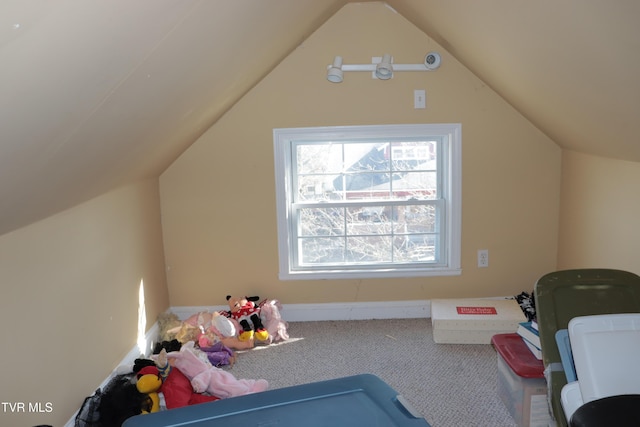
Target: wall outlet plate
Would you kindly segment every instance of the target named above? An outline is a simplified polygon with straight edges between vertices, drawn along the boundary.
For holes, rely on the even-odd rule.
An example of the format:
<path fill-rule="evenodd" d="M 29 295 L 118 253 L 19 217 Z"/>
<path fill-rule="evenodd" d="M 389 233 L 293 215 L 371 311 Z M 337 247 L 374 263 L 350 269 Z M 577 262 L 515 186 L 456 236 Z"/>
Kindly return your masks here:
<path fill-rule="evenodd" d="M 489 266 L 489 253 L 487 249 L 479 249 L 477 253 L 477 263 L 479 268 L 484 268 Z"/>

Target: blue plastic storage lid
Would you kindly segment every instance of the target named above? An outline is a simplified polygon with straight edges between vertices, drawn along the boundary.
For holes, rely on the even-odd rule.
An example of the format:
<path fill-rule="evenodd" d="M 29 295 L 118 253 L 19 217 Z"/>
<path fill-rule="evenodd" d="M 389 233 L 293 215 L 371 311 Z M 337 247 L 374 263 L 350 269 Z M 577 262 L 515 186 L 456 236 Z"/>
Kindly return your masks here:
<path fill-rule="evenodd" d="M 541 360 L 538 360 L 523 341 L 522 337 L 516 333 L 509 334 L 497 334 L 492 337 L 492 343 L 496 350 L 511 369 L 515 373 L 519 376 L 525 378 L 544 378 L 544 366 Z"/>
<path fill-rule="evenodd" d="M 125 421 L 122 427 L 247 427 L 251 426 L 288 427 L 351 427 L 355 426 L 380 427 L 431 427 L 424 418 L 414 410 L 404 398 L 378 377 L 370 374 L 363 374 L 354 376 L 271 390 L 263 392 L 142 415 L 135 416 Z"/>
<path fill-rule="evenodd" d="M 568 329 L 560 329 L 555 334 L 557 346 L 561 357 L 562 365 L 568 384 L 570 382 L 578 381 L 577 380 L 571 347 L 570 339 L 569 338 Z"/>

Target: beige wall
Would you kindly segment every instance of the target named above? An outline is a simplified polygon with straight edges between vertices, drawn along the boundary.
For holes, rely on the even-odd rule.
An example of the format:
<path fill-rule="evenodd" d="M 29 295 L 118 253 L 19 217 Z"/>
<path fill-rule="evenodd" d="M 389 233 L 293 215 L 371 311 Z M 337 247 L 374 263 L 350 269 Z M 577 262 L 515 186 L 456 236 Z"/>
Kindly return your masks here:
<path fill-rule="evenodd" d="M 13 413 L 0 409 L 0 426 L 25 426 L 43 424 L 62 426 L 80 406 L 84 397 L 92 393 L 136 344 L 138 317 L 138 297 L 140 282 L 144 281 L 146 305 L 146 329 L 153 325 L 158 314 L 169 306 L 164 266 L 157 180 L 150 180 L 114 191 L 42 221 L 0 237 L 0 317 L 3 328 L 3 354 L 0 369 L 0 400 L 4 402 L 18 402 L 40 404 L 45 411 L 49 402 L 51 413 Z"/>
<path fill-rule="evenodd" d="M 556 268 L 561 154 L 560 149 L 430 38 L 381 3 L 347 4 L 244 97 L 160 177 L 163 228 L 171 306 L 224 304 L 229 292 L 278 298 L 285 303 L 310 303 L 426 299 L 445 297 L 479 297 L 509 295 L 533 288 L 534 280 Z M 462 123 L 463 173 L 462 275 L 451 277 L 366 280 L 278 281 L 277 242 L 272 129 L 284 127 L 446 122 Z M 343 55 L 345 63 L 365 63 L 387 52 L 393 54 L 397 63 L 417 63 L 432 49 L 442 53 L 442 66 L 434 73 L 399 73 L 390 81 L 375 81 L 366 73 L 346 73 L 342 85 L 326 82 L 326 67 L 336 55 Z M 428 109 L 413 110 L 413 89 L 426 89 Z M 490 249 L 490 268 L 477 269 L 476 250 L 483 248 Z"/>
<path fill-rule="evenodd" d="M 640 183 L 640 164 L 631 162 L 602 158 L 570 151 L 563 151 L 562 160 L 562 189 L 558 265 L 558 269 L 589 268 L 609 268 L 620 269 L 640 274 L 640 200 L 638 196 L 638 183 Z"/>
<path fill-rule="evenodd" d="M 609 267 L 638 272 L 640 202 L 635 183 L 640 182 L 640 165 L 565 151 L 560 149 L 437 44 L 383 4 L 348 4 L 289 56 L 171 166 L 159 179 L 129 185 L 25 228 L 0 236 L 0 312 L 6 344 L 1 369 L 0 401 L 52 404 L 53 413 L 32 414 L 0 412 L 0 425 L 64 424 L 79 406 L 83 397 L 91 393 L 137 342 L 138 288 L 144 282 L 147 329 L 169 305 L 219 305 L 227 293 L 246 293 L 279 298 L 285 303 L 352 302 L 508 295 L 531 289 L 538 277 L 557 268 Z M 445 122 L 463 123 L 463 184 L 462 275 L 453 277 L 373 280 L 278 281 L 272 129 L 282 127 Z M 398 63 L 418 63 L 430 49 L 440 51 L 444 63 L 435 73 L 399 73 L 390 82 L 375 81 L 364 73 L 345 73 L 345 82 L 337 85 L 325 81 L 325 69 L 335 55 L 342 55 L 347 63 L 365 63 L 389 51 Z M 426 89 L 428 109 L 413 110 L 413 89 Z M 482 247 L 490 250 L 490 268 L 476 268 L 476 251 Z M 164 253 L 169 273 L 165 278 Z"/>

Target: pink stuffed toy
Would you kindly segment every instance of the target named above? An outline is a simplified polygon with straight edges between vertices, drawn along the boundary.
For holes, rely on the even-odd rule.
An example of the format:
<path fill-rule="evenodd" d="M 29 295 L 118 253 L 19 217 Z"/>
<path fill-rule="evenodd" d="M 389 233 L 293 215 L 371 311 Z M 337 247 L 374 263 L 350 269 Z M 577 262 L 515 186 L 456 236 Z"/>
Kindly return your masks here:
<path fill-rule="evenodd" d="M 268 382 L 263 379 L 256 380 L 244 379 L 238 380 L 230 373 L 206 363 L 195 354 L 194 346 L 194 342 L 187 342 L 179 351 L 167 353 L 167 357 L 171 360 L 173 365 L 191 380 L 191 384 L 194 390 L 199 393 L 207 393 L 222 398 L 227 398 L 265 391 L 268 387 Z"/>
<path fill-rule="evenodd" d="M 164 348 L 158 356 L 156 361 L 157 367 L 147 367 L 142 369 L 139 373 L 146 374 L 156 374 L 161 378 L 162 384 L 158 391 L 163 393 L 167 409 L 171 409 L 191 405 L 218 400 L 218 396 L 210 396 L 202 394 L 194 390 L 188 378 L 179 370 L 170 365 L 166 359 L 167 354 Z"/>

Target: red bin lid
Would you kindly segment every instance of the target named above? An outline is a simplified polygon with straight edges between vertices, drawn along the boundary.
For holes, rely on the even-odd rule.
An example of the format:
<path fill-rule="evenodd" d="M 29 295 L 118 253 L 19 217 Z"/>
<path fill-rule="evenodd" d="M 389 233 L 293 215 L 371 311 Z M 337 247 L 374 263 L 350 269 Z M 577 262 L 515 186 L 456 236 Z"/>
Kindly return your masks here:
<path fill-rule="evenodd" d="M 544 378 L 544 366 L 542 361 L 537 359 L 523 341 L 522 337 L 516 333 L 498 334 L 492 337 L 492 343 L 497 351 L 512 370 L 519 376 L 525 378 Z"/>

